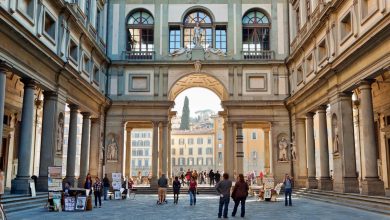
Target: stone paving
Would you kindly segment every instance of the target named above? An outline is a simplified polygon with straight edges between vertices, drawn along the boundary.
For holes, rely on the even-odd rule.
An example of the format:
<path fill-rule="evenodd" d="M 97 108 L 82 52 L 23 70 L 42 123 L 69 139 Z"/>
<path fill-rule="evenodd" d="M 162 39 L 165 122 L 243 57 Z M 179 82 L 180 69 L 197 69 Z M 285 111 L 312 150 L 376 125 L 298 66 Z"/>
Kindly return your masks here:
<path fill-rule="evenodd" d="M 187 194 L 181 194 L 178 205 L 173 204 L 173 195 L 168 195 L 168 204 L 162 205 L 156 205 L 157 195 L 137 195 L 134 200 L 109 200 L 104 202 L 101 208 L 97 208 L 87 212 L 48 212 L 42 208 L 14 213 L 7 216 L 9 220 L 61 220 L 92 219 L 90 220 L 111 219 L 115 220 L 130 219 L 138 220 L 171 219 L 188 219 L 192 220 L 203 219 L 217 219 L 218 203 L 218 196 L 210 195 L 198 195 L 196 206 L 190 206 Z M 293 198 L 293 207 L 284 207 L 284 202 L 281 197 L 278 202 L 259 202 L 252 198 L 248 198 L 246 205 L 246 215 L 244 219 L 305 219 L 309 220 L 320 219 L 332 220 L 330 219 L 368 219 L 373 220 L 390 219 L 390 216 L 387 216 L 375 213 L 348 207 L 302 198 Z M 229 206 L 229 219 L 241 219 L 239 210 L 235 218 L 230 217 L 233 207 L 232 199 Z"/>

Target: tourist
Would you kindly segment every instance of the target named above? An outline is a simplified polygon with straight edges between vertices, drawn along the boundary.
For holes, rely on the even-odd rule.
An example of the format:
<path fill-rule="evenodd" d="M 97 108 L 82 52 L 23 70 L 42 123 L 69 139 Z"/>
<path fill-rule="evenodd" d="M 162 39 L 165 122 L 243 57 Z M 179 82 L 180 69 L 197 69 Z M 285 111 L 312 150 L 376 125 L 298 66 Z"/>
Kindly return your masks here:
<path fill-rule="evenodd" d="M 192 173 L 189 168 L 186 174 L 187 185 L 189 185 L 190 179 L 192 175 Z"/>
<path fill-rule="evenodd" d="M 181 184 L 177 176 L 176 176 L 174 181 L 173 182 L 172 186 L 173 185 L 174 200 L 174 204 L 177 204 L 178 202 L 178 200 L 180 192 Z"/>
<path fill-rule="evenodd" d="M 193 176 L 196 182 L 198 178 L 198 174 L 196 170 L 195 169 L 192 173 L 192 178 Z"/>
<path fill-rule="evenodd" d="M 205 183 L 205 179 L 204 172 L 200 172 L 200 184 L 201 184 Z"/>
<path fill-rule="evenodd" d="M 91 195 L 92 191 L 91 193 L 92 183 L 92 179 L 90 174 L 88 172 L 86 179 L 84 183 L 84 189 L 86 189 L 87 196 L 90 195 Z"/>
<path fill-rule="evenodd" d="M 107 196 L 110 185 L 110 182 L 107 176 L 107 174 L 105 174 L 105 177 L 103 179 L 103 188 L 104 200 L 107 200 Z"/>
<path fill-rule="evenodd" d="M 285 174 L 284 184 L 285 190 L 285 206 L 290 205 L 288 206 L 292 206 L 291 198 L 292 188 L 292 180 L 289 176 L 288 174 Z M 287 198 L 288 196 L 288 200 L 287 202 Z"/>
<path fill-rule="evenodd" d="M 183 174 L 182 172 L 180 177 L 183 187 L 185 184 L 185 178 L 184 173 Z"/>
<path fill-rule="evenodd" d="M 95 209 L 97 206 L 97 202 L 99 199 L 99 208 L 101 208 L 101 192 L 103 184 L 102 183 L 98 177 L 95 177 L 95 184 L 94 182 L 93 186 L 95 201 Z"/>
<path fill-rule="evenodd" d="M 210 186 L 213 185 L 214 185 L 214 173 L 212 169 L 211 169 L 208 175 L 210 180 L 209 181 Z"/>
<path fill-rule="evenodd" d="M 263 180 L 264 176 L 263 172 L 261 171 L 259 175 L 260 182 L 261 186 L 263 184 Z"/>
<path fill-rule="evenodd" d="M 220 195 L 219 207 L 218 218 L 221 218 L 222 214 L 222 208 L 223 210 L 223 217 L 226 218 L 227 218 L 228 212 L 228 207 L 230 200 L 230 190 L 232 186 L 232 182 L 233 181 L 229 180 L 229 176 L 228 173 L 224 173 L 223 176 L 223 180 L 217 183 L 216 188 L 216 190 Z"/>
<path fill-rule="evenodd" d="M 166 195 L 168 184 L 168 180 L 165 175 L 166 174 L 162 174 L 162 175 L 158 180 L 158 198 L 159 196 L 158 204 L 162 204 L 163 202 L 167 203 L 166 199 Z"/>
<path fill-rule="evenodd" d="M 232 194 L 232 196 L 234 203 L 234 208 L 232 214 L 233 218 L 236 214 L 237 210 L 239 204 L 241 203 L 241 217 L 244 217 L 245 215 L 245 201 L 248 195 L 249 185 L 245 182 L 243 174 L 239 174 L 239 176 L 236 183 L 235 184 Z"/>
<path fill-rule="evenodd" d="M 220 180 L 221 175 L 218 170 L 217 171 L 214 176 L 215 180 L 216 185 Z"/>
<path fill-rule="evenodd" d="M 189 183 L 189 192 L 188 190 L 190 197 L 190 206 L 195 205 L 196 205 L 196 195 L 197 187 L 197 183 L 194 177 L 192 176 Z"/>

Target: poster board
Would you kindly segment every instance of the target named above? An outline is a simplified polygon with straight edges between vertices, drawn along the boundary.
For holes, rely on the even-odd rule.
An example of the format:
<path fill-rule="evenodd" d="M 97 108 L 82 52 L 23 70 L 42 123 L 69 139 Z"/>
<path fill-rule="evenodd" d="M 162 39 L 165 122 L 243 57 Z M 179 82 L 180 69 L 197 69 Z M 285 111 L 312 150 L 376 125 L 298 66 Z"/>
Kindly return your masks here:
<path fill-rule="evenodd" d="M 272 195 L 271 190 L 272 189 L 266 189 L 264 194 L 264 198 L 269 199 L 270 199 Z"/>
<path fill-rule="evenodd" d="M 112 186 L 114 190 L 120 190 L 121 188 L 121 178 L 122 174 L 120 173 L 112 173 Z"/>
<path fill-rule="evenodd" d="M 53 167 L 48 167 L 48 190 L 51 191 L 62 191 L 62 167 L 60 166 L 51 166 Z"/>
<path fill-rule="evenodd" d="M 50 210 L 51 211 L 61 211 L 62 208 L 61 203 L 61 192 L 49 192 L 49 201 L 52 200 L 52 204 L 49 205 L 51 205 Z"/>
<path fill-rule="evenodd" d="M 86 197 L 82 196 L 78 196 L 80 197 L 77 197 L 76 202 L 75 210 L 82 211 L 84 211 L 86 206 Z"/>
<path fill-rule="evenodd" d="M 74 211 L 75 209 L 76 200 L 75 197 L 65 197 L 64 202 L 64 210 L 67 211 Z"/>
<path fill-rule="evenodd" d="M 266 178 L 263 179 L 264 183 L 265 189 L 273 189 L 274 187 L 274 178 L 268 178 L 270 177 Z"/>
<path fill-rule="evenodd" d="M 116 200 L 120 200 L 121 198 L 121 191 L 117 190 L 115 190 L 114 193 L 114 199 Z"/>

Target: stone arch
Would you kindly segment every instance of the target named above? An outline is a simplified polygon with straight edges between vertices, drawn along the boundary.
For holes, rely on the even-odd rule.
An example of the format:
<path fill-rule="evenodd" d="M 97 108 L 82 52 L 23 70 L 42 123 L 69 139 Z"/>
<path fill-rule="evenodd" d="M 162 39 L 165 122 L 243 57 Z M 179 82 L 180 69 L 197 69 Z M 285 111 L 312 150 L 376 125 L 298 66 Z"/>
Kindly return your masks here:
<path fill-rule="evenodd" d="M 209 89 L 215 93 L 221 100 L 222 101 L 226 101 L 229 97 L 227 89 L 221 81 L 215 77 L 209 74 L 205 73 L 190 73 L 177 79 L 171 86 L 169 90 L 169 94 L 168 96 L 169 100 L 173 101 L 180 93 L 189 88 L 198 87 L 206 88 Z"/>

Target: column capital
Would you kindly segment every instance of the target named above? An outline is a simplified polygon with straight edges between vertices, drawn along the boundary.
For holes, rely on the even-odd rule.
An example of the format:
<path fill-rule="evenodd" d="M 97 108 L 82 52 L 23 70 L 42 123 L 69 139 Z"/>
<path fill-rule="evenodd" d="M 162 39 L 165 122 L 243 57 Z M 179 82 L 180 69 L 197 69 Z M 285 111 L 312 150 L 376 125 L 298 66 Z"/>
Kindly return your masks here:
<path fill-rule="evenodd" d="M 162 127 L 168 127 L 169 121 L 161 121 Z"/>
<path fill-rule="evenodd" d="M 2 60 L 0 60 L 0 74 L 4 73 L 4 74 L 8 71 L 14 68 L 13 67 L 13 66 L 7 62 Z"/>
<path fill-rule="evenodd" d="M 319 107 L 318 105 L 317 112 L 319 113 L 323 113 L 324 112 L 325 114 L 327 107 L 326 105 L 320 105 Z"/>
<path fill-rule="evenodd" d="M 369 89 L 371 89 L 371 84 L 375 82 L 375 80 L 373 79 L 366 79 L 364 80 L 363 80 L 357 83 L 358 86 L 360 90 Z"/>
<path fill-rule="evenodd" d="M 68 106 L 70 109 L 70 111 L 78 111 L 79 110 L 79 106 L 75 104 L 69 104 Z"/>
<path fill-rule="evenodd" d="M 312 120 L 315 114 L 314 112 L 309 112 L 305 114 L 306 118 L 311 118 Z"/>
<path fill-rule="evenodd" d="M 81 113 L 83 117 L 83 119 L 87 119 L 90 118 L 91 114 L 90 112 L 81 112 Z"/>
<path fill-rule="evenodd" d="M 30 78 L 22 78 L 20 81 L 24 84 L 24 88 L 28 88 L 35 89 L 36 85 L 37 85 L 37 81 L 34 80 Z"/>
<path fill-rule="evenodd" d="M 58 95 L 58 93 L 54 91 L 52 91 L 46 90 L 48 91 L 43 91 L 44 99 L 49 99 L 53 97 L 55 97 L 55 99 Z"/>
<path fill-rule="evenodd" d="M 152 121 L 153 127 L 158 127 L 160 123 L 160 121 Z"/>

